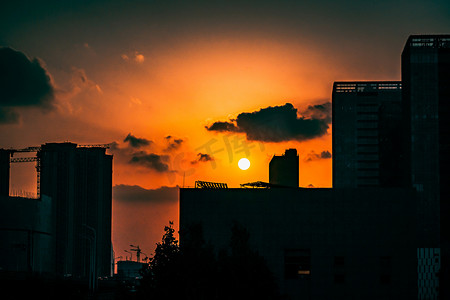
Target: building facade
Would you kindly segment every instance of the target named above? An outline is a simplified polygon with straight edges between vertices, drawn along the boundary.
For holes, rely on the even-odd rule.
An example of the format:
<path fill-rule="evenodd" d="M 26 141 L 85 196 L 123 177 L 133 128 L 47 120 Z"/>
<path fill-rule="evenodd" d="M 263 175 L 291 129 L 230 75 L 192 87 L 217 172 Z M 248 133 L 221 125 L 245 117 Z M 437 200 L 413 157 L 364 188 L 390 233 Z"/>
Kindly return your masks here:
<path fill-rule="evenodd" d="M 55 240 L 55 246 L 54 250 L 56 263 L 56 273 L 60 275 L 86 278 L 93 272 L 98 277 L 111 275 L 112 264 L 111 251 L 112 181 L 112 156 L 105 154 L 105 149 L 100 147 L 84 148 L 72 143 L 48 143 L 41 146 L 38 156 L 40 160 L 40 193 L 53 199 L 52 211 L 54 216 L 53 221 Z M 90 267 L 95 264 L 94 270 Z"/>
<path fill-rule="evenodd" d="M 54 241 L 53 230 L 51 226 L 52 214 L 52 199 L 44 195 L 38 199 L 19 197 L 12 197 L 0 195 L 0 280 L 18 277 L 22 274 L 32 273 L 44 276 L 53 275 L 55 266 L 53 249 Z"/>
<path fill-rule="evenodd" d="M 402 99 L 402 84 L 398 81 L 375 81 L 371 82 L 335 82 L 333 86 L 332 98 L 333 144 L 333 187 L 341 188 L 358 187 L 399 187 L 404 185 L 402 166 L 402 121 L 401 103 Z"/>
<path fill-rule="evenodd" d="M 409 184 L 418 191 L 419 199 L 417 208 L 418 218 L 419 247 L 434 249 L 440 249 L 441 259 L 440 282 L 441 300 L 450 297 L 450 229 L 450 220 L 450 120 L 450 35 L 413 35 L 408 38 L 402 54 L 403 109 L 405 114 L 406 149 L 405 153 L 408 163 Z"/>
<path fill-rule="evenodd" d="M 415 233 L 411 228 L 415 225 L 414 215 L 415 191 L 395 188 L 334 189 L 305 189 L 283 188 L 257 189 L 186 189 L 180 189 L 180 231 L 194 223 L 202 224 L 205 240 L 213 245 L 216 251 L 228 248 L 233 222 L 237 222 L 249 230 L 251 247 L 262 255 L 277 279 L 280 290 L 289 299 L 415 299 L 417 295 L 417 263 L 415 243 Z"/>

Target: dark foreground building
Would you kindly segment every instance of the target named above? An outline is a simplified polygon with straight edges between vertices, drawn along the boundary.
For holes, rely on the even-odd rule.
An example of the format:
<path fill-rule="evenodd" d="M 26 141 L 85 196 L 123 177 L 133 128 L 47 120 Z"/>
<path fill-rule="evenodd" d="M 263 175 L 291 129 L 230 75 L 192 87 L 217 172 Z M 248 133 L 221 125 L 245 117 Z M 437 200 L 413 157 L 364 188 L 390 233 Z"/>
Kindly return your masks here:
<path fill-rule="evenodd" d="M 265 258 L 269 267 L 276 276 L 281 292 L 291 299 L 417 299 L 417 250 L 415 246 L 414 218 L 415 212 L 415 190 L 387 188 L 345 189 L 309 189 L 281 188 L 259 189 L 180 189 L 180 231 L 194 223 L 202 223 L 205 240 L 211 242 L 217 251 L 228 246 L 232 224 L 236 221 L 249 230 L 251 246 Z"/>

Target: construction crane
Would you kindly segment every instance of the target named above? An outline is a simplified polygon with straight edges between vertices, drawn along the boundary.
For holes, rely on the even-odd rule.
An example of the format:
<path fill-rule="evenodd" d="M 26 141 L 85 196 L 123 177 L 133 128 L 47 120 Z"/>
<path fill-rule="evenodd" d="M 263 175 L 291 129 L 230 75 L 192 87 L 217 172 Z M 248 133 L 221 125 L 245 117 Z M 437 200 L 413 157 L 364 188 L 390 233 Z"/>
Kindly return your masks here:
<path fill-rule="evenodd" d="M 32 157 L 18 157 L 14 158 L 14 153 L 19 152 L 17 153 L 32 152 L 38 152 L 42 149 L 41 148 L 40 146 L 30 146 L 32 147 L 28 147 L 20 149 L 7 149 L 10 153 L 10 163 L 17 163 L 32 162 L 36 162 L 37 182 L 37 196 L 39 199 L 40 195 L 40 178 L 41 164 L 39 155 Z"/>
<path fill-rule="evenodd" d="M 19 163 L 32 162 L 36 162 L 37 180 L 37 197 L 40 198 L 40 177 L 41 167 L 40 152 L 42 148 L 41 146 L 31 146 L 26 148 L 16 149 L 6 149 L 10 154 L 10 163 Z M 111 148 L 114 143 L 110 143 L 106 144 L 98 144 L 78 145 L 77 148 L 102 148 L 107 149 Z M 37 152 L 37 155 L 33 157 L 14 157 L 14 153 L 24 153 L 27 152 Z"/>
<path fill-rule="evenodd" d="M 107 149 L 112 148 L 110 147 L 114 144 L 113 143 L 109 143 L 107 144 L 92 144 L 82 145 L 78 145 L 77 148 L 103 148 Z"/>
<path fill-rule="evenodd" d="M 140 262 L 140 255 L 142 252 L 139 246 L 140 245 L 136 246 L 130 244 L 130 247 L 134 247 L 133 248 L 129 250 L 137 252 L 136 253 L 137 262 Z"/>
<path fill-rule="evenodd" d="M 13 156 L 15 152 L 37 152 L 41 150 L 41 147 L 39 146 L 32 146 L 28 147 L 20 149 L 8 149 L 9 152 L 10 150 L 11 156 Z"/>

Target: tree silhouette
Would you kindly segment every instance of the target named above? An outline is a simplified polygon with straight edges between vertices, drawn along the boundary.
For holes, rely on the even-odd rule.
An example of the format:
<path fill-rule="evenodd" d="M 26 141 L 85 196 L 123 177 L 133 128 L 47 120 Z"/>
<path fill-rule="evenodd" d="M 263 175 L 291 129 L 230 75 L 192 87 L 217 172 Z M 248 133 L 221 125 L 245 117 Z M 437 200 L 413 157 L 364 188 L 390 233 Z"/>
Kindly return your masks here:
<path fill-rule="evenodd" d="M 177 239 L 174 236 L 173 222 L 169 222 L 169 226 L 165 226 L 164 230 L 165 232 L 162 238 L 162 242 L 157 244 L 154 256 L 150 259 L 148 264 L 143 268 L 140 292 L 141 295 L 151 298 L 162 299 L 167 299 L 175 298 L 177 289 L 174 289 L 174 285 L 179 282 L 180 274 L 180 250 Z M 166 297 L 170 295 L 170 298 Z"/>
<path fill-rule="evenodd" d="M 264 258 L 256 252 L 252 250 L 249 244 L 250 235 L 246 228 L 235 221 L 230 231 L 232 232 L 230 243 L 230 254 L 223 250 L 220 252 L 218 260 L 221 287 L 220 291 L 221 299 L 279 299 L 278 290 L 275 278 L 267 266 Z"/>
<path fill-rule="evenodd" d="M 261 256 L 250 248 L 249 241 L 250 235 L 246 229 L 236 222 L 231 229 L 231 238 L 228 249 L 222 249 L 217 256 L 212 246 L 204 241 L 202 224 L 192 224 L 179 233 L 182 241 L 180 246 L 174 236 L 173 222 L 169 222 L 169 226 L 165 226 L 162 242 L 157 244 L 155 254 L 143 271 L 140 289 L 140 295 L 153 299 L 215 299 L 219 300 L 226 299 L 278 299 L 278 292 L 275 279 Z"/>

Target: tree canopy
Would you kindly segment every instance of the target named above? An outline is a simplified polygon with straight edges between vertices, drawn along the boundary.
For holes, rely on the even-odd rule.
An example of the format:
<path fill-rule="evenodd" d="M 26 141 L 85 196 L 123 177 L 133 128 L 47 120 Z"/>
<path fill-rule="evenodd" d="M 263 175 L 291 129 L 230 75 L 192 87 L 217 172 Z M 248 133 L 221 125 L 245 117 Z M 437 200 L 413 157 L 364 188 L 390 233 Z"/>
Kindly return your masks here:
<path fill-rule="evenodd" d="M 231 229 L 231 236 L 228 248 L 216 252 L 212 246 L 204 240 L 202 224 L 192 224 L 179 234 L 183 237 L 180 245 L 174 235 L 173 223 L 169 221 L 169 226 L 165 226 L 161 244 L 157 243 L 155 253 L 142 273 L 143 277 L 140 288 L 140 295 L 154 299 L 215 299 L 219 300 L 226 299 L 279 299 L 278 290 L 274 276 L 267 266 L 264 259 L 256 252 L 252 250 L 249 244 L 250 235 L 246 228 L 235 222 Z"/>

